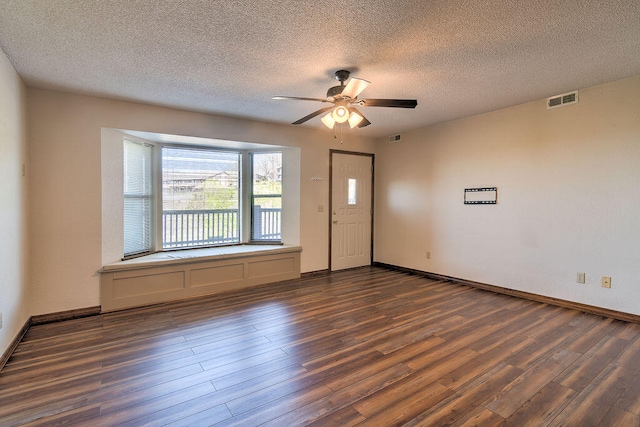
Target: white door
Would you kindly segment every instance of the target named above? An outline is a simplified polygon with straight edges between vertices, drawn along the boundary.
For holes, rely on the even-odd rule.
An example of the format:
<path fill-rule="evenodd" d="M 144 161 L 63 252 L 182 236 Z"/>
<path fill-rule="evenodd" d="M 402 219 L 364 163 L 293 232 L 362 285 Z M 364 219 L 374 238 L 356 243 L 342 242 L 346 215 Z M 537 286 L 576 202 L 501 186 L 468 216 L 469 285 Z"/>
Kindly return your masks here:
<path fill-rule="evenodd" d="M 332 153 L 331 222 L 331 271 L 339 270 L 367 265 L 371 265 L 372 204 L 372 156 L 337 153 Z"/>

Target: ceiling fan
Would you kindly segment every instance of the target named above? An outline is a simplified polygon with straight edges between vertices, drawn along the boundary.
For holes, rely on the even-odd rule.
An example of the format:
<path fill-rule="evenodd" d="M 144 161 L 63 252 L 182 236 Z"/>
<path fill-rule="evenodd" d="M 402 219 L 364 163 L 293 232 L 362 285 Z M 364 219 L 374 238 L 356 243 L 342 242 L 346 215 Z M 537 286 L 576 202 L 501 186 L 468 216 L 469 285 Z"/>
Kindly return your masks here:
<path fill-rule="evenodd" d="M 417 100 L 403 99 L 359 99 L 358 96 L 371 82 L 353 76 L 345 86 L 345 81 L 349 78 L 350 72 L 346 70 L 339 70 L 335 72 L 335 77 L 340 83 L 340 85 L 331 87 L 327 92 L 326 99 L 320 98 L 281 96 L 275 96 L 271 99 L 281 100 L 286 99 L 316 101 L 334 104 L 330 106 L 322 108 L 292 123 L 294 125 L 298 125 L 326 112 L 328 113 L 321 118 L 321 122 L 331 129 L 335 127 L 335 123 L 343 123 L 348 122 L 351 128 L 358 127 L 362 128 L 371 124 L 355 106 L 378 107 L 411 108 L 417 107 Z"/>

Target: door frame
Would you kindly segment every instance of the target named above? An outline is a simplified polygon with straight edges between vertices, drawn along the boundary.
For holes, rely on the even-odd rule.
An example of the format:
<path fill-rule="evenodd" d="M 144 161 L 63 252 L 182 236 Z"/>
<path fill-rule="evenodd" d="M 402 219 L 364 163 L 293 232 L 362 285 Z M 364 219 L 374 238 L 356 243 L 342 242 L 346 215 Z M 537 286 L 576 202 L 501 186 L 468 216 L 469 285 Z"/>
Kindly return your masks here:
<path fill-rule="evenodd" d="M 371 222 L 370 261 L 370 265 L 373 265 L 374 219 L 374 193 L 375 171 L 375 153 L 369 153 L 357 152 L 342 150 L 330 149 L 329 170 L 329 199 L 328 220 L 329 234 L 328 238 L 329 242 L 328 253 L 328 268 L 329 274 L 332 270 L 332 244 L 333 234 L 332 223 L 333 201 L 333 154 L 340 154 L 371 157 L 371 216 L 370 214 Z"/>

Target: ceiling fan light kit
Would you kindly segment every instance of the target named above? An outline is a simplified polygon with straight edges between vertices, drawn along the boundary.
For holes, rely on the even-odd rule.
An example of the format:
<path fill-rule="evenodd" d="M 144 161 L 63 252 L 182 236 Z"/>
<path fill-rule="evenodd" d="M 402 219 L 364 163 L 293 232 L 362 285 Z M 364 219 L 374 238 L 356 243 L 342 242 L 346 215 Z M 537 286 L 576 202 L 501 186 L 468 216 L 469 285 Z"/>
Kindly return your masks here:
<path fill-rule="evenodd" d="M 272 99 L 280 100 L 287 99 L 315 101 L 335 104 L 331 107 L 326 107 L 316 111 L 292 123 L 294 125 L 301 124 L 323 113 L 329 112 L 321 118 L 322 123 L 329 128 L 333 129 L 336 123 L 341 123 L 349 122 L 350 128 L 367 126 L 372 123 L 352 105 L 371 107 L 414 108 L 417 106 L 417 100 L 401 99 L 358 99 L 358 96 L 371 82 L 358 78 L 351 78 L 346 86 L 345 81 L 349 78 L 350 72 L 346 70 L 339 70 L 335 72 L 335 77 L 341 85 L 332 87 L 327 92 L 326 99 L 305 97 L 275 96 Z"/>
<path fill-rule="evenodd" d="M 363 118 L 362 114 L 361 116 L 357 111 L 351 111 L 349 117 L 348 121 L 351 129 L 357 126 L 362 122 Z"/>
<path fill-rule="evenodd" d="M 345 106 L 342 105 L 335 107 L 332 113 L 333 119 L 338 123 L 343 123 L 347 121 L 349 117 L 349 112 Z"/>
<path fill-rule="evenodd" d="M 332 113 L 329 113 L 327 114 L 321 118 L 321 122 L 330 129 L 334 129 L 333 128 L 336 122 L 335 121 L 332 115 Z"/>

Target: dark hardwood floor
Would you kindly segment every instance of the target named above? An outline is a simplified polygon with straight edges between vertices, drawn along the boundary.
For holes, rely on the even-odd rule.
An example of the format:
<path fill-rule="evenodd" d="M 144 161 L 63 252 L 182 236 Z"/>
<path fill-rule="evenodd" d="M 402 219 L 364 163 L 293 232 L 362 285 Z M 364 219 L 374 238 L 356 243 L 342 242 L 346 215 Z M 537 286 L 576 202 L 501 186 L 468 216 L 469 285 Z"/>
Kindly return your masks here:
<path fill-rule="evenodd" d="M 640 426 L 640 325 L 525 300 L 452 283 L 374 267 L 368 267 L 190 300 L 32 327 L 0 374 L 0 425 L 176 426 L 241 425 L 299 426 L 394 425 L 633 426 Z"/>

